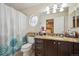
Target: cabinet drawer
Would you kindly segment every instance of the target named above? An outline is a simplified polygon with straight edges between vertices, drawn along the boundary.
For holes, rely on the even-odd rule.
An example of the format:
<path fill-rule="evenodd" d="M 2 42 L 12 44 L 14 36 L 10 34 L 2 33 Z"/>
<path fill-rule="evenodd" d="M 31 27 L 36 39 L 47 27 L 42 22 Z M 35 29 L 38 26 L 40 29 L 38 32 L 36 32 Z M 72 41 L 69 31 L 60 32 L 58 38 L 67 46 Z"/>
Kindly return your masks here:
<path fill-rule="evenodd" d="M 36 38 L 35 43 L 39 43 L 39 44 L 43 43 L 43 40 L 41 39 L 37 39 Z"/>
<path fill-rule="evenodd" d="M 41 44 L 35 43 L 36 48 L 38 46 L 44 47 L 43 46 L 43 44 Z"/>

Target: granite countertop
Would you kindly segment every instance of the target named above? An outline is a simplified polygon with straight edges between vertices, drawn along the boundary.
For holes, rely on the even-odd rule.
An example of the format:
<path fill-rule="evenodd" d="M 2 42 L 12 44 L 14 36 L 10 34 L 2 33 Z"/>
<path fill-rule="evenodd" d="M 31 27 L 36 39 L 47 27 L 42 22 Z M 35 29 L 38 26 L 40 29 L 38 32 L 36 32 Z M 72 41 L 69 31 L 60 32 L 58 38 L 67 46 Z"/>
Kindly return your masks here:
<path fill-rule="evenodd" d="M 46 35 L 42 36 L 37 35 L 37 36 L 34 37 L 36 38 L 45 39 L 52 40 L 56 40 L 63 41 L 74 42 L 79 43 L 79 38 L 73 38 L 65 37 L 53 36 Z"/>

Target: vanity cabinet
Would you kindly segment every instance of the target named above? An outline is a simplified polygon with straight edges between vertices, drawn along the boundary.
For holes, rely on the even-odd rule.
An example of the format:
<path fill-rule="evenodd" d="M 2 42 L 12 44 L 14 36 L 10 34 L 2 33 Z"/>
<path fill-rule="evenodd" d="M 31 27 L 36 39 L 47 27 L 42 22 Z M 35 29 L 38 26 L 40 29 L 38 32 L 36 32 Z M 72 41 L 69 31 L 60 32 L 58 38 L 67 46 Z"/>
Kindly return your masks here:
<path fill-rule="evenodd" d="M 73 53 L 74 51 L 74 56 L 79 56 L 79 43 L 74 43 L 74 50 Z"/>
<path fill-rule="evenodd" d="M 60 41 L 56 40 L 51 40 L 41 39 L 37 39 L 36 37 L 35 42 L 35 49 L 36 47 L 35 51 L 35 55 L 38 56 L 68 56 L 73 55 L 73 42 Z"/>
<path fill-rule="evenodd" d="M 45 55 L 44 52 L 45 48 L 44 50 L 44 40 L 36 39 L 35 42 L 35 55 L 38 56 L 44 56 Z"/>
<path fill-rule="evenodd" d="M 54 41 L 50 40 L 45 40 L 45 55 L 48 56 L 57 56 L 57 41 L 52 40 Z"/>
<path fill-rule="evenodd" d="M 64 41 L 58 41 L 58 56 L 68 56 L 73 55 L 73 43 L 69 42 L 64 42 L 66 41 L 62 42 Z"/>

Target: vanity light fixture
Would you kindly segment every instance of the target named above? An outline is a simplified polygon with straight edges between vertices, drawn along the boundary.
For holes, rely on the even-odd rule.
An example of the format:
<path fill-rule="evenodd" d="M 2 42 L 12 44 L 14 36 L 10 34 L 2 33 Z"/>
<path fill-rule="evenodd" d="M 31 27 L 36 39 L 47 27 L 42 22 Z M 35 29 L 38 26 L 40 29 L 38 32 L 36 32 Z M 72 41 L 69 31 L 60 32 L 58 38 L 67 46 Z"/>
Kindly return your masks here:
<path fill-rule="evenodd" d="M 64 3 L 62 4 L 61 5 L 62 8 L 67 7 L 67 3 Z"/>
<path fill-rule="evenodd" d="M 67 7 L 67 3 L 61 3 L 57 4 L 58 3 L 54 4 L 50 5 L 52 6 L 47 6 L 46 9 L 45 13 L 47 14 L 59 12 L 63 12 L 65 7 Z M 51 13 L 51 11 L 52 11 L 52 12 Z"/>
<path fill-rule="evenodd" d="M 57 9 L 57 4 L 54 4 L 53 9 Z"/>
<path fill-rule="evenodd" d="M 56 9 L 53 9 L 52 13 L 56 13 Z"/>
<path fill-rule="evenodd" d="M 53 8 L 52 13 L 56 13 L 57 5 L 58 4 L 54 4 Z"/>

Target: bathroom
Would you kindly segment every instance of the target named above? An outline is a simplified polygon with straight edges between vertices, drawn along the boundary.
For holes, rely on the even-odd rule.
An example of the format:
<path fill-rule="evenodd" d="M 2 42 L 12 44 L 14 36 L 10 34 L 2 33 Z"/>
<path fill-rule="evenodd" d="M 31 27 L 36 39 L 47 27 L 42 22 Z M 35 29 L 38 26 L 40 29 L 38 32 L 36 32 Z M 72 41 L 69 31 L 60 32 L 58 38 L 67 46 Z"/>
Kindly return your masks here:
<path fill-rule="evenodd" d="M 52 33 L 45 32 L 46 30 L 46 20 L 50 19 L 54 19 L 54 25 L 52 30 L 54 34 L 64 34 L 68 31 L 71 31 L 66 34 L 71 34 L 71 33 L 76 31 L 79 34 L 79 27 L 77 27 L 77 23 L 78 24 L 77 22 L 76 24 L 77 20 L 75 21 L 75 25 L 73 28 L 73 20 L 72 22 L 73 18 L 71 17 L 76 16 L 74 17 L 79 16 L 79 3 L 68 3 L 68 7 L 66 7 L 64 11 L 60 12 L 57 11 L 57 13 L 52 13 L 48 14 L 47 12 L 47 14 L 43 11 L 45 10 L 47 6 L 56 4 L 54 3 L 0 3 L 0 56 L 35 56 L 35 52 L 34 48 L 35 50 L 34 44 L 35 42 L 34 37 L 38 35 L 42 36 L 40 35 L 43 35 L 40 33 L 44 33 L 52 35 Z M 63 3 L 56 3 L 57 5 L 61 5 Z M 73 35 L 75 34 L 70 35 L 72 36 L 73 39 L 74 37 Z M 77 37 L 79 40 L 79 36 Z"/>

